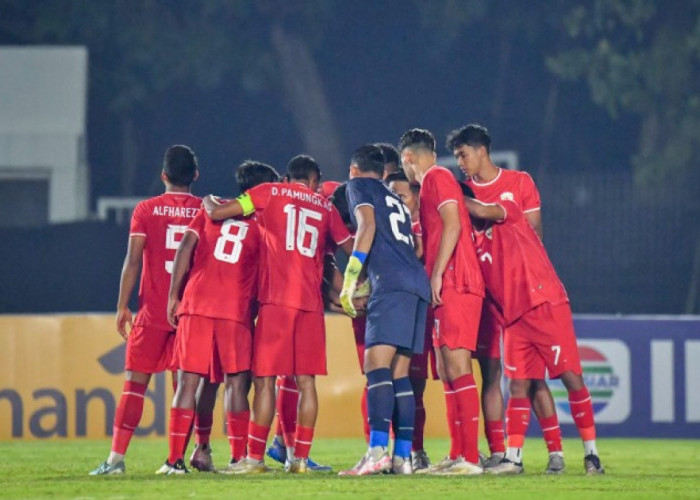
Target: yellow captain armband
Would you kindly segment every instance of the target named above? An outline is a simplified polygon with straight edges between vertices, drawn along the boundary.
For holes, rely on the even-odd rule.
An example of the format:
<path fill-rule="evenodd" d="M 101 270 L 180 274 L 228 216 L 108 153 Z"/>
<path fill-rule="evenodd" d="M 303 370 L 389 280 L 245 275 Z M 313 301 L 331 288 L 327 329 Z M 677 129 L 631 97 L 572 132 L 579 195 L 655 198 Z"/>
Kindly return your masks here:
<path fill-rule="evenodd" d="M 255 208 L 252 199 L 248 193 L 244 193 L 237 198 L 236 198 L 243 210 L 243 214 L 247 216 L 255 212 Z"/>

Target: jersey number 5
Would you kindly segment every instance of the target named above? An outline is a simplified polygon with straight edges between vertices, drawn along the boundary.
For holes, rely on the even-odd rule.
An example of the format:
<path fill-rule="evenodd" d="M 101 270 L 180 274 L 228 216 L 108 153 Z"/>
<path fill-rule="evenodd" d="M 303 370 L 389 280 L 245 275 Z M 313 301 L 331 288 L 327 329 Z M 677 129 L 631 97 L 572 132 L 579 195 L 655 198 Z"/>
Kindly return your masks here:
<path fill-rule="evenodd" d="M 165 247 L 169 250 L 177 250 L 180 244 L 182 237 L 188 226 L 182 225 L 169 224 L 166 231 L 166 242 Z M 172 274 L 174 263 L 174 261 L 165 261 L 165 268 L 168 274 Z"/>
<path fill-rule="evenodd" d="M 220 231 L 221 235 L 217 240 L 214 252 L 214 255 L 217 260 L 233 264 L 237 263 L 240 257 L 243 241 L 247 235 L 248 227 L 248 223 L 240 221 L 228 219 L 222 225 Z M 234 243 L 230 251 L 226 252 L 227 243 Z M 232 227 L 238 228 L 234 235 L 231 233 Z"/>
<path fill-rule="evenodd" d="M 299 208 L 292 204 L 286 204 L 283 211 L 287 214 L 286 243 L 285 247 L 287 251 L 292 251 L 296 248 L 301 255 L 313 258 L 316 254 L 318 243 L 319 233 L 318 229 L 309 223 L 309 219 L 318 221 L 322 221 L 322 214 L 318 212 L 305 208 Z M 309 242 L 308 247 L 304 245 L 307 235 L 309 235 Z"/>

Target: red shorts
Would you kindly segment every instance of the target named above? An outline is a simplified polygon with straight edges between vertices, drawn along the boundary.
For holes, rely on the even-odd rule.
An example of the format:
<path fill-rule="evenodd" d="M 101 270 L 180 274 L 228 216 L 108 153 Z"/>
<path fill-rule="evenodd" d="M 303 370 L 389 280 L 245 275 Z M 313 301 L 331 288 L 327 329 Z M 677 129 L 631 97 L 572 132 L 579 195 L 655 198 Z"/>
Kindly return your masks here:
<path fill-rule="evenodd" d="M 434 317 L 433 334 L 433 346 L 438 347 L 446 346 L 451 349 L 461 348 L 475 351 L 483 298 L 469 293 L 459 293 L 453 289 L 449 288 L 442 290 L 442 298 L 443 304 L 433 310 Z"/>
<path fill-rule="evenodd" d="M 430 364 L 432 379 L 438 380 L 435 352 L 433 348 L 432 333 L 433 325 L 434 321 L 432 308 L 429 307 L 427 317 L 423 354 L 414 354 L 412 357 L 409 372 L 409 377 L 415 379 L 426 379 L 429 377 L 428 366 Z"/>
<path fill-rule="evenodd" d="M 357 353 L 360 366 L 361 373 L 365 374 L 364 373 L 364 362 L 365 340 L 366 320 L 366 316 L 360 316 L 362 317 L 352 318 L 352 326 L 354 334 Z"/>
<path fill-rule="evenodd" d="M 501 359 L 501 340 L 503 333 L 503 326 L 504 320 L 494 304 L 489 300 L 485 300 L 482 309 L 477 339 L 476 357 L 483 359 L 491 358 L 492 359 Z"/>
<path fill-rule="evenodd" d="M 504 366 L 506 375 L 513 379 L 544 379 L 546 370 L 550 378 L 556 378 L 568 370 L 582 375 L 581 367 L 573 325 L 572 315 L 569 303 L 554 305 L 550 303 L 543 303 L 523 315 L 514 323 L 506 327 L 504 338 Z"/>
<path fill-rule="evenodd" d="M 175 344 L 175 355 L 181 370 L 208 376 L 212 382 L 221 382 L 223 374 L 244 372 L 250 369 L 252 350 L 252 334 L 248 325 L 232 320 L 212 318 L 202 316 L 185 314 L 179 317 L 178 332 Z"/>
<path fill-rule="evenodd" d="M 152 328 L 142 325 L 135 325 L 128 338 L 126 346 L 125 366 L 126 370 L 152 374 L 168 370 L 176 370 L 177 366 L 173 359 L 174 344 L 176 336 L 174 330 L 165 330 L 161 328 Z"/>
<path fill-rule="evenodd" d="M 272 304 L 261 304 L 254 337 L 253 354 L 253 374 L 257 376 L 308 375 L 327 375 L 326 360 L 325 329 L 324 316 L 322 312 L 313 312 Z"/>

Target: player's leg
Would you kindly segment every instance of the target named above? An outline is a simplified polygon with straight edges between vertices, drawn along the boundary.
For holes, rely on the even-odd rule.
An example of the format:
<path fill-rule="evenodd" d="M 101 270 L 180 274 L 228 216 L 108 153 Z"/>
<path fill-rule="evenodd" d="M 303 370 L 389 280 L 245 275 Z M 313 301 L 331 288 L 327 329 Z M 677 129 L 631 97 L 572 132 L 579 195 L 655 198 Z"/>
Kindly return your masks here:
<path fill-rule="evenodd" d="M 210 443 L 210 438 L 213 422 L 213 413 L 219 385 L 218 381 L 213 383 L 204 376 L 200 382 L 196 395 L 196 408 L 194 420 L 194 430 L 196 437 L 196 444 L 189 461 L 190 465 L 194 468 L 200 471 L 213 471 L 214 467 L 212 459 L 212 453 Z"/>
<path fill-rule="evenodd" d="M 185 445 L 193 423 L 196 403 L 196 394 L 202 377 L 199 373 L 187 372 L 180 370 L 178 377 L 178 388 L 174 395 L 170 413 L 169 434 L 169 453 L 167 461 L 156 473 L 161 474 L 180 474 L 188 472 L 184 464 Z"/>
<path fill-rule="evenodd" d="M 503 417 L 504 413 L 504 400 L 501 388 L 502 370 L 500 358 L 478 357 L 482 378 L 482 390 L 481 399 L 484 418 L 485 432 L 491 456 L 484 463 L 484 469 L 497 465 L 505 455 L 505 433 Z"/>
<path fill-rule="evenodd" d="M 545 303 L 534 310 L 535 318 L 541 326 L 542 335 L 538 339 L 538 347 L 541 357 L 545 360 L 548 372 L 551 378 L 560 378 L 567 390 L 572 416 L 581 436 L 584 446 L 584 464 L 587 474 L 603 474 L 604 470 L 600 463 L 596 446 L 596 434 L 592 401 L 590 394 L 583 380 L 578 348 L 574 331 L 571 310 L 568 303 L 554 305 Z"/>
<path fill-rule="evenodd" d="M 426 469 L 430 466 L 430 461 L 424 447 L 424 432 L 426 420 L 426 411 L 423 398 L 426 386 L 426 378 L 411 376 L 410 379 L 415 401 L 414 430 L 412 438 L 412 445 L 411 450 L 412 464 L 414 472 L 417 470 Z"/>
<path fill-rule="evenodd" d="M 287 456 L 293 456 L 293 449 L 295 445 L 298 411 L 300 396 L 299 389 L 295 377 L 278 377 L 276 407 L 278 421 L 282 431 L 282 442 L 286 450 L 282 462 L 284 462 Z"/>
<path fill-rule="evenodd" d="M 230 373 L 226 375 L 226 385 L 225 394 L 226 410 L 227 432 L 230 446 L 231 456 L 231 460 L 229 466 L 239 463 L 246 455 L 246 449 L 247 435 L 250 417 L 250 410 L 247 396 L 250 383 L 250 371 L 235 373 Z"/>
<path fill-rule="evenodd" d="M 265 472 L 266 470 L 263 459 L 270 428 L 274 418 L 275 408 L 275 376 L 253 376 L 253 383 L 255 392 L 253 400 L 253 409 L 248 431 L 247 456 L 243 468 L 239 471 L 242 473 L 250 473 Z"/>
<path fill-rule="evenodd" d="M 549 454 L 548 464 L 545 473 L 550 474 L 559 474 L 564 472 L 565 468 L 564 458 L 559 424 L 554 401 L 546 381 L 541 379 L 536 379 L 532 381 L 529 395 L 534 413 L 537 418 L 543 433 L 543 437 L 547 446 Z"/>
<path fill-rule="evenodd" d="M 394 407 L 392 417 L 395 438 L 392 462 L 392 472 L 396 474 L 409 474 L 413 473 L 411 454 L 415 424 L 416 404 L 409 373 L 412 352 L 401 348 L 394 357 L 391 368 L 394 397 Z"/>
<path fill-rule="evenodd" d="M 88 474 L 97 475 L 119 474 L 125 472 L 125 464 L 124 459 L 133 434 L 141 419 L 143 411 L 145 394 L 152 374 L 165 370 L 168 366 L 168 362 L 173 358 L 173 344 L 174 336 L 172 331 L 165 331 L 136 325 L 132 330 L 126 345 L 125 368 L 125 378 L 122 394 L 116 409 L 111 450 L 107 460 Z"/>
<path fill-rule="evenodd" d="M 461 456 L 464 460 L 457 463 L 441 473 L 468 474 L 478 474 L 484 471 L 479 465 L 478 442 L 479 410 L 479 397 L 471 366 L 472 359 L 470 350 L 459 348 L 452 349 L 444 344 L 441 348 L 442 357 L 445 363 L 446 373 L 450 388 L 454 392 L 457 414 L 457 418 L 460 422 L 461 438 Z"/>
<path fill-rule="evenodd" d="M 365 336 L 366 324 L 366 317 L 362 316 L 352 319 L 352 326 L 354 334 L 360 369 L 363 375 L 365 374 L 363 368 L 364 362 Z M 369 431 L 370 433 L 367 406 L 367 386 L 365 385 L 362 394 L 360 404 L 364 434 L 366 443 L 369 443 Z"/>

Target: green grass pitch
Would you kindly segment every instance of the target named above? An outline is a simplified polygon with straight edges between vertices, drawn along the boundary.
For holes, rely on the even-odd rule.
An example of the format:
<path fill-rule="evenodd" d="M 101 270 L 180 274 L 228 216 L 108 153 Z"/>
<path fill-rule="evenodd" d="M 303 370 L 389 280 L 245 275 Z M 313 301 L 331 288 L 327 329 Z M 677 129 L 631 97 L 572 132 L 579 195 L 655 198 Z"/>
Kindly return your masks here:
<path fill-rule="evenodd" d="M 524 454 L 526 473 L 520 476 L 451 478 L 435 476 L 342 478 L 333 473 L 317 473 L 304 476 L 288 476 L 275 463 L 270 474 L 245 477 L 199 473 L 195 471 L 187 476 L 167 477 L 153 475 L 167 454 L 167 441 L 163 439 L 137 439 L 133 441 L 127 460 L 127 474 L 123 476 L 90 477 L 86 474 L 107 456 L 109 441 L 21 442 L 0 444 L 0 498 L 108 498 L 119 499 L 142 498 L 233 498 L 257 500 L 298 498 L 397 499 L 497 498 L 502 499 L 541 498 L 700 498 L 700 440 L 599 439 L 599 450 L 607 472 L 606 476 L 586 477 L 583 472 L 581 446 L 579 440 L 564 440 L 567 468 L 565 475 L 552 477 L 543 474 L 547 453 L 540 438 L 529 438 Z M 363 451 L 363 442 L 356 439 L 317 439 L 311 453 L 318 461 L 332 465 L 336 470 L 353 466 Z M 440 459 L 448 447 L 445 439 L 428 439 L 425 446 L 433 459 Z M 222 468 L 227 462 L 228 444 L 218 440 L 213 443 L 215 463 Z"/>

